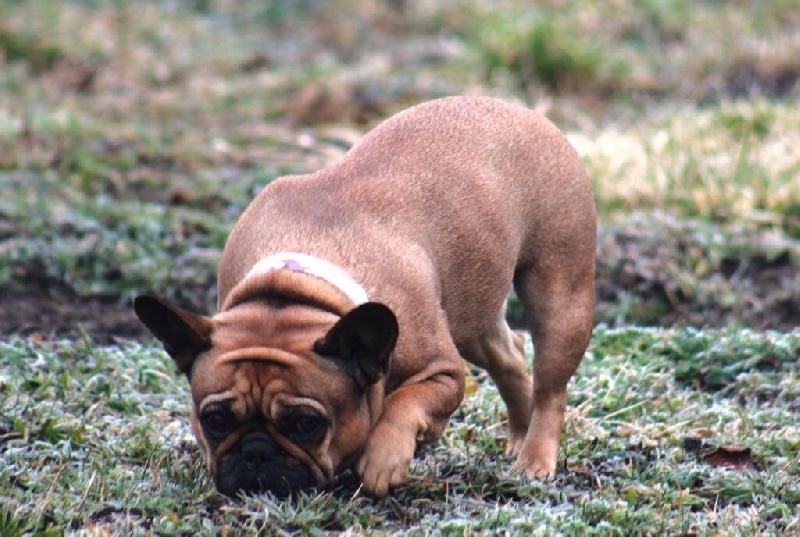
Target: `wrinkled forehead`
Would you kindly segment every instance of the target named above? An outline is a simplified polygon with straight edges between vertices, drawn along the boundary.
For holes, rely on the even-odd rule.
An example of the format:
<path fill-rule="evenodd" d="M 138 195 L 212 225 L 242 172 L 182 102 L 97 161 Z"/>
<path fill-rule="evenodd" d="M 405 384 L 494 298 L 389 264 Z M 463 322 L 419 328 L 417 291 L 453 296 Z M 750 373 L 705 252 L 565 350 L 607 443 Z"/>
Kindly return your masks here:
<path fill-rule="evenodd" d="M 192 395 L 198 411 L 215 402 L 224 403 L 240 418 L 251 416 L 257 413 L 269 415 L 270 405 L 285 399 L 286 394 L 299 398 L 316 398 L 327 390 L 320 389 L 320 384 L 335 382 L 333 373 L 325 363 L 313 356 L 299 356 L 276 349 L 255 348 L 251 349 L 240 349 L 212 357 L 200 363 L 192 373 Z"/>

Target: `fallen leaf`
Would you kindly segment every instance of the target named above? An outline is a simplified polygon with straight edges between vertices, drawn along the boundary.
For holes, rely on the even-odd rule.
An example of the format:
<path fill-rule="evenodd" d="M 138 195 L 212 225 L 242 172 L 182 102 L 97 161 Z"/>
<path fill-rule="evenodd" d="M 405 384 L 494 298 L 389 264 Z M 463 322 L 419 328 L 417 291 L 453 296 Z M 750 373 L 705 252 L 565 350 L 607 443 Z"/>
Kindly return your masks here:
<path fill-rule="evenodd" d="M 474 377 L 470 376 L 466 376 L 464 381 L 465 387 L 465 394 L 470 395 L 476 393 L 478 389 L 478 385 Z"/>
<path fill-rule="evenodd" d="M 711 447 L 703 452 L 700 459 L 716 467 L 730 467 L 738 470 L 753 469 L 754 465 L 750 448 L 736 445 L 723 445 L 716 447 Z"/>

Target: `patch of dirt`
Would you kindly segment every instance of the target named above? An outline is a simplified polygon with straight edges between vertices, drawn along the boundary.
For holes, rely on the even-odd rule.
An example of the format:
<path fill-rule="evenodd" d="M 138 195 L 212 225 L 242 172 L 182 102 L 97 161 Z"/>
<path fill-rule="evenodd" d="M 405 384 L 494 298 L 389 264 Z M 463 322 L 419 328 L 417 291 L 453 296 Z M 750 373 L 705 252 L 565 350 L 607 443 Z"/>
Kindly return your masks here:
<path fill-rule="evenodd" d="M 27 284 L 7 288 L 0 288 L 0 301 L 4 306 L 0 311 L 0 335 L 11 335 L 32 336 L 39 333 L 45 339 L 67 338 L 74 339 L 84 334 L 88 335 L 97 342 L 109 342 L 122 338 L 145 339 L 148 333 L 138 322 L 131 307 L 121 304 L 117 298 L 106 296 L 81 297 L 67 287 L 57 284 L 53 284 L 43 287 Z"/>
<path fill-rule="evenodd" d="M 133 527 L 140 528 L 147 532 L 150 528 L 152 523 L 141 509 L 128 507 L 122 508 L 114 506 L 106 506 L 94 512 L 89 517 L 89 521 L 92 529 L 103 529 L 116 527 L 121 525 L 129 530 Z"/>
<path fill-rule="evenodd" d="M 65 339 L 75 339 L 85 336 L 98 343 L 113 343 L 120 340 L 149 340 L 152 336 L 135 315 L 132 303 L 120 296 L 105 294 L 86 295 L 78 293 L 66 283 L 51 276 L 42 261 L 34 258 L 18 266 L 14 272 L 15 278 L 10 285 L 0 287 L 0 334 L 0 338 L 10 335 L 38 337 L 44 340 Z M 166 300 L 192 311 L 204 314 L 210 312 L 208 291 L 216 275 L 209 275 L 209 281 L 203 284 L 193 284 L 184 288 L 167 290 L 163 295 Z"/>
<path fill-rule="evenodd" d="M 742 249 L 739 254 L 726 246 L 724 254 L 714 254 L 715 245 L 705 243 L 692 224 L 664 221 L 657 225 L 629 225 L 601 230 L 598 250 L 596 321 L 612 325 L 720 327 L 734 325 L 763 329 L 790 330 L 800 325 L 800 260 L 789 245 L 768 251 L 757 248 Z M 146 340 L 151 337 L 135 316 L 131 305 L 119 296 L 100 295 L 84 296 L 78 294 L 65 283 L 50 276 L 40 261 L 31 261 L 15 270 L 15 279 L 10 286 L 0 288 L 0 337 L 7 335 L 36 336 L 44 339 L 89 337 L 98 343 L 109 343 L 122 339 Z M 169 290 L 165 297 L 177 305 L 202 313 L 209 311 L 209 284 Z M 521 326 L 522 312 L 512 303 L 508 313 L 512 325 Z"/>
<path fill-rule="evenodd" d="M 800 259 L 797 242 L 786 239 L 777 240 L 766 234 L 751 233 L 715 234 L 693 222 L 664 218 L 658 221 L 601 230 L 598 248 L 597 287 L 597 320 L 613 325 L 635 324 L 654 326 L 680 326 L 721 327 L 735 325 L 762 329 L 791 330 L 800 325 Z"/>
<path fill-rule="evenodd" d="M 44 339 L 66 338 L 75 339 L 85 334 L 100 343 L 107 343 L 122 338 L 145 339 L 150 335 L 136 317 L 131 305 L 122 304 L 119 297 L 102 295 L 80 296 L 66 284 L 48 277 L 41 263 L 33 262 L 16 272 L 22 276 L 10 286 L 0 288 L 0 335 L 40 336 Z"/>
<path fill-rule="evenodd" d="M 761 97 L 776 99 L 788 98 L 797 94 L 800 89 L 800 63 L 792 56 L 781 57 L 779 60 L 762 58 L 755 53 L 738 59 L 720 73 L 706 80 L 700 103 L 711 103 L 726 99 L 747 99 Z"/>

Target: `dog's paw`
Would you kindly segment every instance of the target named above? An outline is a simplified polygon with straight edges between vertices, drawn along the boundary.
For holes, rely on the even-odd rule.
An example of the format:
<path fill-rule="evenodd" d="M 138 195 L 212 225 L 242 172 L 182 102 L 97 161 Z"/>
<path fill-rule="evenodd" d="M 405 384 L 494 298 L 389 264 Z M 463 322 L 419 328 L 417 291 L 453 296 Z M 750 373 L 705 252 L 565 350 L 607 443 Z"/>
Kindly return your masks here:
<path fill-rule="evenodd" d="M 515 432 L 510 430 L 509 437 L 507 443 L 506 450 L 506 454 L 511 457 L 516 457 L 520 452 L 525 438 L 526 430 Z"/>
<path fill-rule="evenodd" d="M 550 464 L 542 461 L 522 462 L 517 458 L 517 462 L 513 465 L 512 470 L 517 471 L 523 471 L 528 478 L 532 480 L 546 480 L 553 477 L 555 474 L 555 464 Z"/>
<path fill-rule="evenodd" d="M 512 467 L 512 471 L 524 472 L 529 479 L 545 480 L 554 476 L 556 467 L 557 453 L 557 444 L 548 447 L 547 443 L 539 443 L 531 442 L 529 438 L 527 442 L 522 442 L 518 450 L 516 461 Z"/>
<path fill-rule="evenodd" d="M 415 450 L 415 440 L 413 436 L 398 431 L 394 426 L 378 424 L 371 435 L 366 448 L 356 466 L 356 470 L 366 491 L 377 497 L 382 497 L 387 494 L 390 488 L 403 483 L 407 480 L 409 468 Z"/>

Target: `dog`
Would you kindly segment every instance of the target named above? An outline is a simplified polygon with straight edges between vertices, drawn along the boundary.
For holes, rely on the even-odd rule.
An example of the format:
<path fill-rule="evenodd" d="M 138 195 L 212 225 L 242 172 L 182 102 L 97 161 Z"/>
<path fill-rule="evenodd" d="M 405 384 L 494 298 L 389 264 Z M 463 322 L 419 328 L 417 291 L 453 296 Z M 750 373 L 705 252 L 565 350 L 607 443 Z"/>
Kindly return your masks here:
<path fill-rule="evenodd" d="M 311 174 L 280 177 L 263 188 L 236 222 L 223 249 L 218 274 L 218 312 L 212 317 L 194 314 L 146 294 L 134 299 L 135 312 L 189 380 L 193 399 L 191 425 L 219 491 L 227 495 L 270 491 L 281 498 L 306 487 L 329 487 L 338 473 L 353 468 L 367 492 L 379 498 L 406 480 L 416 444 L 437 440 L 464 396 L 465 360 L 489 372 L 508 410 L 507 452 L 515 459 L 514 468 L 533 478 L 547 478 L 555 471 L 567 400 L 567 386 L 587 347 L 593 326 L 596 218 L 592 189 L 580 157 L 556 126 L 543 116 L 525 108 L 488 97 L 448 97 L 419 104 L 388 119 L 366 134 L 340 161 Z M 532 379 L 523 353 L 523 340 L 505 321 L 505 301 L 512 285 L 523 307 L 535 350 Z"/>

